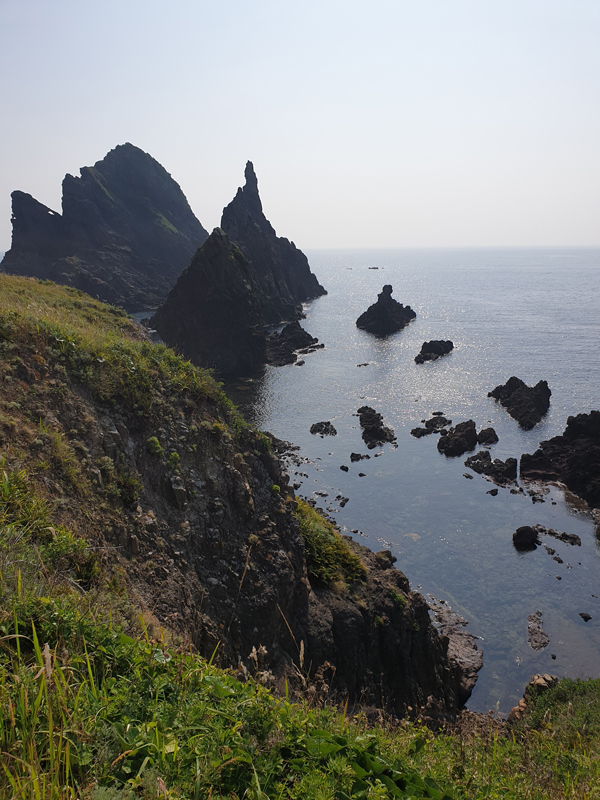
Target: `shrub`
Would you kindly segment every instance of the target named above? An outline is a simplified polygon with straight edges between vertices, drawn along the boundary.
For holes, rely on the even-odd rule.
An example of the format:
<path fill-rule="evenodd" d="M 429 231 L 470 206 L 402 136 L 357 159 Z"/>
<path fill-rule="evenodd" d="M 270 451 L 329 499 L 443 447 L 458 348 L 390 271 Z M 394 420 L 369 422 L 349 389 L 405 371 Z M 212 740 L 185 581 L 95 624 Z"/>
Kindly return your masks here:
<path fill-rule="evenodd" d="M 156 436 L 152 436 L 147 439 L 146 444 L 146 448 L 149 453 L 158 457 L 158 458 L 162 458 L 164 454 L 164 450 Z"/>
<path fill-rule="evenodd" d="M 333 524 L 303 500 L 299 499 L 296 514 L 305 546 L 308 571 L 312 577 L 326 584 L 330 584 L 341 578 L 349 583 L 365 577 L 366 569 L 359 557 L 354 553 L 349 544 L 338 532 Z"/>

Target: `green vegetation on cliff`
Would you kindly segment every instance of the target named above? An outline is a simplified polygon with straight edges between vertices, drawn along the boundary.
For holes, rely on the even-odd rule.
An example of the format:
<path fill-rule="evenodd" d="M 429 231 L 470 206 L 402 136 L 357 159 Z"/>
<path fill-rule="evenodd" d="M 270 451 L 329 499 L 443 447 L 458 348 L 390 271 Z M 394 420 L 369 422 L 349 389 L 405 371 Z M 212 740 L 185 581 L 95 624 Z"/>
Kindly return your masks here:
<path fill-rule="evenodd" d="M 300 700 L 283 689 L 279 697 L 265 687 L 270 677 L 260 647 L 247 660 L 245 680 L 236 671 L 217 668 L 220 648 L 211 659 L 200 658 L 186 635 L 162 628 L 131 589 L 131 572 L 151 576 L 151 556 L 140 565 L 132 553 L 117 558 L 123 548 L 107 544 L 100 526 L 125 524 L 118 514 L 133 514 L 141 481 L 115 453 L 92 460 L 77 430 L 63 430 L 56 418 L 72 378 L 107 409 L 121 408 L 140 423 L 139 448 L 157 476 L 167 455 L 155 434 L 169 417 L 183 419 L 186 397 L 202 397 L 214 413 L 196 428 L 188 418 L 183 462 L 210 441 L 240 443 L 239 434 L 251 434 L 209 373 L 194 368 L 168 350 L 147 343 L 127 316 L 74 290 L 24 279 L 0 278 L 0 640 L 0 798 L 8 800 L 219 800 L 413 798 L 480 800 L 487 798 L 588 800 L 600 797 L 600 681 L 564 682 L 532 698 L 524 720 L 512 726 L 465 712 L 455 723 L 432 730 L 419 721 L 388 719 L 374 710 L 336 706 L 323 685 Z M 319 513 L 300 500 L 297 513 L 311 575 L 326 583 L 358 581 L 364 568 L 347 543 Z M 265 546 L 259 536 L 234 582 L 238 595 Z M 265 490 L 265 502 L 282 515 L 286 493 Z M 62 410 L 79 428 L 85 421 L 81 411 Z M 265 441 L 252 434 L 253 447 L 265 449 Z M 165 540 L 155 535 L 157 560 Z M 404 596 L 395 591 L 392 602 L 405 606 Z M 146 509 L 150 531 L 157 525 Z"/>

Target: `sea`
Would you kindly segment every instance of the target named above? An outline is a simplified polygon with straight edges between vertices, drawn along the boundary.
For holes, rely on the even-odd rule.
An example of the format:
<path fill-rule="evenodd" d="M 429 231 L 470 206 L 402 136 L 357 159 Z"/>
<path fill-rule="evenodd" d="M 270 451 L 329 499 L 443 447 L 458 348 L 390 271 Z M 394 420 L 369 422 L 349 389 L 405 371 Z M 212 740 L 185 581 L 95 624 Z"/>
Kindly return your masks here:
<path fill-rule="evenodd" d="M 467 707 L 471 710 L 505 715 L 517 703 L 533 673 L 547 673 L 570 678 L 600 677 L 600 544 L 591 515 L 582 503 L 553 486 L 541 499 L 499 488 L 497 496 L 489 494 L 495 485 L 465 467 L 465 457 L 448 458 L 437 452 L 437 435 L 415 439 L 409 432 L 438 410 L 455 424 L 472 418 L 479 428 L 494 426 L 500 441 L 489 449 L 493 458 L 503 459 L 534 452 L 540 441 L 563 433 L 568 416 L 600 408 L 600 248 L 592 248 L 307 250 L 311 268 L 329 294 L 306 304 L 302 326 L 326 346 L 304 357 L 302 366 L 269 367 L 255 379 L 226 386 L 253 423 L 300 448 L 289 472 L 299 495 L 313 499 L 347 534 L 374 550 L 390 549 L 414 589 L 446 602 L 464 618 L 483 652 L 484 664 Z M 552 389 L 550 411 L 532 431 L 524 431 L 487 392 L 514 375 L 531 385 L 544 378 Z M 384 284 L 392 284 L 394 299 L 413 308 L 417 316 L 403 331 L 381 339 L 356 328 L 356 318 L 376 300 Z M 365 404 L 374 407 L 396 434 L 397 442 L 369 451 L 362 440 L 356 409 Z M 581 547 L 548 538 L 534 552 L 520 553 L 513 547 L 512 534 L 519 526 L 537 524 L 580 536 Z M 433 339 L 453 340 L 454 351 L 440 360 L 416 366 L 414 359 L 423 342 Z M 550 643 L 537 652 L 528 645 L 527 617 L 538 612 Z M 330 420 L 338 435 L 323 437 L 309 433 L 312 423 Z M 370 455 L 369 459 L 351 463 L 352 452 Z M 586 623 L 579 613 L 592 615 Z"/>

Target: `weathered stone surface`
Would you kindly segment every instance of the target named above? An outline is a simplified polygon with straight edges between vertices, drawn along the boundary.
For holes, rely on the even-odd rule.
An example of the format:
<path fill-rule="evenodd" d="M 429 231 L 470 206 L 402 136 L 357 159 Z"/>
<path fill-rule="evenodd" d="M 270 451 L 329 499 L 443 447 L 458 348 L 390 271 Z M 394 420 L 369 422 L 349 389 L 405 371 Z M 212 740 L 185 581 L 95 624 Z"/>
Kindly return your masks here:
<path fill-rule="evenodd" d="M 391 285 L 385 285 L 382 291 L 378 296 L 377 302 L 369 307 L 356 321 L 357 327 L 371 333 L 381 336 L 385 336 L 403 329 L 411 320 L 416 318 L 416 313 L 408 306 L 404 306 L 391 297 L 393 289 Z"/>
<path fill-rule="evenodd" d="M 477 443 L 477 437 L 475 423 L 473 420 L 469 420 L 458 424 L 447 432 L 443 428 L 440 432 L 440 438 L 437 443 L 437 447 L 440 452 L 447 456 L 459 456 L 474 449 Z"/>
<path fill-rule="evenodd" d="M 299 321 L 288 323 L 280 332 L 269 335 L 266 342 L 267 354 L 267 362 L 273 366 L 281 366 L 297 362 L 297 350 L 305 354 L 324 347 L 318 343 L 318 339 L 312 336 L 300 326 Z"/>
<path fill-rule="evenodd" d="M 549 644 L 549 638 L 543 629 L 542 622 L 542 612 L 538 610 L 534 613 L 528 616 L 527 633 L 528 643 L 533 650 L 542 650 Z"/>
<path fill-rule="evenodd" d="M 494 397 L 506 408 L 508 412 L 519 424 L 524 430 L 529 430 L 535 426 L 547 411 L 549 407 L 551 392 L 546 381 L 542 380 L 533 387 L 527 386 L 522 380 L 513 376 L 504 385 L 500 385 L 488 393 L 488 397 Z"/>
<path fill-rule="evenodd" d="M 567 544 L 575 546 L 581 546 L 581 538 L 575 534 L 558 531 L 554 529 L 545 527 L 540 524 L 537 524 L 531 527 L 541 535 L 548 535 Z"/>
<path fill-rule="evenodd" d="M 256 294 L 261 319 L 264 323 L 277 324 L 283 320 L 296 320 L 302 316 L 301 303 L 327 293 L 311 271 L 306 256 L 288 239 L 277 236 L 273 227 L 264 215 L 258 189 L 258 184 L 252 163 L 248 160 L 245 170 L 245 186 L 239 189 L 231 203 L 222 212 L 221 227 L 240 248 L 248 260 L 253 290 Z"/>
<path fill-rule="evenodd" d="M 310 434 L 317 434 L 323 436 L 337 436 L 337 431 L 330 421 L 324 421 L 322 422 L 318 422 L 313 424 L 310 429 Z"/>
<path fill-rule="evenodd" d="M 454 348 L 453 342 L 449 340 L 431 340 L 431 341 L 423 343 L 420 353 L 415 357 L 415 363 L 420 364 L 424 363 L 426 361 L 434 361 L 445 355 L 449 354 Z"/>
<path fill-rule="evenodd" d="M 500 485 L 506 485 L 515 481 L 517 477 L 517 460 L 514 458 L 509 458 L 504 462 L 499 459 L 492 460 L 489 451 L 485 450 L 481 451 L 465 460 L 465 465 L 476 472 L 487 476 Z"/>
<path fill-rule="evenodd" d="M 541 543 L 539 536 L 539 532 L 534 528 L 530 526 L 522 526 L 517 529 L 513 535 L 513 544 L 516 549 L 521 552 L 525 552 L 535 550 Z"/>
<path fill-rule="evenodd" d="M 383 416 L 370 407 L 364 406 L 358 409 L 359 421 L 362 428 L 362 437 L 368 448 L 372 449 L 387 442 L 393 442 L 396 438 L 393 430 L 383 425 Z"/>
<path fill-rule="evenodd" d="M 477 436 L 477 444 L 487 446 L 497 443 L 499 439 L 493 427 L 488 427 L 480 431 Z"/>
<path fill-rule="evenodd" d="M 18 191 L 13 192 L 12 243 L 0 266 L 4 272 L 46 279 L 78 288 L 102 300 L 122 306 L 131 311 L 156 308 L 164 300 L 196 250 L 209 236 L 191 210 L 179 186 L 159 163 L 142 150 L 128 143 L 116 147 L 92 167 L 81 167 L 80 177 L 66 176 L 63 182 L 62 215 L 44 206 L 28 194 Z"/>
<path fill-rule="evenodd" d="M 439 432 L 444 428 L 452 424 L 452 420 L 447 419 L 440 413 L 435 413 L 431 419 L 424 421 L 425 428 L 419 427 L 415 428 L 410 431 L 411 435 L 416 438 L 420 438 L 427 435 Z"/>
<path fill-rule="evenodd" d="M 539 449 L 533 454 L 523 454 L 520 463 L 521 478 L 530 481 L 558 481 L 563 483 L 575 494 L 582 498 L 593 508 L 600 508 L 600 411 L 594 410 L 589 413 L 569 417 L 564 434 L 541 443 Z"/>
<path fill-rule="evenodd" d="M 246 258 L 224 232 L 217 228 L 195 255 L 187 269 L 183 272 L 165 303 L 159 308 L 153 318 L 152 323 L 165 341 L 199 366 L 214 368 L 220 376 L 252 374 L 257 371 L 266 360 L 266 341 L 254 292 L 250 288 L 249 266 Z"/>

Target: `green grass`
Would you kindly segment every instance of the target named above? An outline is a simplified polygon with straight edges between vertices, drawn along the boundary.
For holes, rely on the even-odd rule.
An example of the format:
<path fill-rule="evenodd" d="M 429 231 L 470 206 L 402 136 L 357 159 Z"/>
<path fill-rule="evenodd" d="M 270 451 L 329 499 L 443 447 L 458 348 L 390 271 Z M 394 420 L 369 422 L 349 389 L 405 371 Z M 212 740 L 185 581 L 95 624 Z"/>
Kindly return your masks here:
<path fill-rule="evenodd" d="M 308 572 L 311 577 L 325 584 L 330 584 L 340 579 L 350 583 L 365 577 L 365 568 L 361 561 L 353 551 L 348 543 L 338 532 L 333 524 L 306 502 L 299 499 L 296 513 L 305 547 Z"/>

